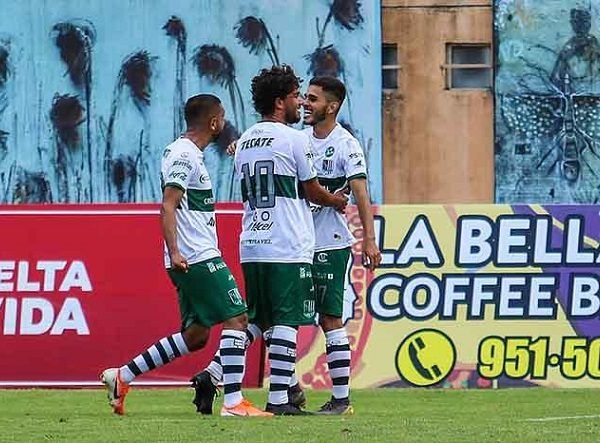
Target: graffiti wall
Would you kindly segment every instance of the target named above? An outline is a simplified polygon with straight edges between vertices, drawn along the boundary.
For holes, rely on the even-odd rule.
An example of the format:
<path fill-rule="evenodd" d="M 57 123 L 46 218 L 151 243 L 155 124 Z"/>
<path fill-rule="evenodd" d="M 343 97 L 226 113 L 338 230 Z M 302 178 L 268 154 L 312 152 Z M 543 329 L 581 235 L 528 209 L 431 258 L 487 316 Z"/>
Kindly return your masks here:
<path fill-rule="evenodd" d="M 503 202 L 599 203 L 600 198 L 600 3 L 592 0 L 495 0 L 495 37 L 497 70 L 495 82 L 496 100 L 496 201 Z"/>
<path fill-rule="evenodd" d="M 363 144 L 369 160 L 371 192 L 375 201 L 381 200 L 381 113 L 363 110 L 380 110 L 380 2 L 348 0 L 279 0 L 266 2 L 259 0 L 187 0 L 142 2 L 138 0 L 108 0 L 85 2 L 62 0 L 5 0 L 0 18 L 0 203 L 92 202 L 150 202 L 159 200 L 158 168 L 162 149 L 184 130 L 182 106 L 188 96 L 205 91 L 220 95 L 226 108 L 228 123 L 222 137 L 206 151 L 205 157 L 220 201 L 239 199 L 238 185 L 232 182 L 233 163 L 224 153 L 224 147 L 258 119 L 251 106 L 250 79 L 263 67 L 281 63 L 291 64 L 303 79 L 322 74 L 335 75 L 346 83 L 350 93 L 339 118 Z"/>

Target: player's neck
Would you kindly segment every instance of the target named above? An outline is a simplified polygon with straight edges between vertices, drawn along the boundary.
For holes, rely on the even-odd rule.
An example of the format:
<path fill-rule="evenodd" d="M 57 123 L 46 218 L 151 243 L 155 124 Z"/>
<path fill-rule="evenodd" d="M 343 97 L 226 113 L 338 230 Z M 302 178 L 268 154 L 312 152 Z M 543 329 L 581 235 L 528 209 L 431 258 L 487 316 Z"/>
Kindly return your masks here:
<path fill-rule="evenodd" d="M 323 139 L 327 138 L 334 129 L 337 123 L 335 119 L 333 120 L 324 120 L 320 122 L 313 126 L 313 133 L 315 137 L 319 139 Z"/>
<path fill-rule="evenodd" d="M 183 133 L 181 137 L 186 138 L 193 142 L 199 150 L 203 151 L 210 142 L 212 137 L 207 134 L 202 133 L 202 132 L 190 129 Z"/>
<path fill-rule="evenodd" d="M 275 111 L 273 114 L 265 115 L 260 116 L 262 117 L 260 122 L 269 122 L 287 124 L 285 120 L 285 115 L 286 114 Z"/>

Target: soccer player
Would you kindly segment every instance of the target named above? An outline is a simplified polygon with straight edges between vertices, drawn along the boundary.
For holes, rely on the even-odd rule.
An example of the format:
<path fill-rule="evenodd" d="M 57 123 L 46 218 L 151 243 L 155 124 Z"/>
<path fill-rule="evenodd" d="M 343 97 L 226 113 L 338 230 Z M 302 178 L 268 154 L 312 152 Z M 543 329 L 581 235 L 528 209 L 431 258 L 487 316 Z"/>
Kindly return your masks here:
<path fill-rule="evenodd" d="M 381 263 L 381 255 L 375 241 L 374 225 L 367 185 L 367 172 L 363 150 L 355 137 L 335 120 L 346 96 L 346 89 L 343 83 L 335 77 L 322 76 L 311 79 L 304 102 L 304 124 L 311 126 L 305 129 L 305 134 L 309 137 L 319 182 L 331 191 L 349 186 L 354 196 L 364 231 L 362 246 L 363 264 L 372 270 Z M 345 278 L 351 253 L 351 247 L 355 240 L 349 229 L 343 216 L 330 208 L 317 205 L 311 205 L 316 235 L 316 244 L 312 270 L 316 293 L 316 309 L 320 326 L 325 334 L 328 367 L 333 387 L 332 398 L 317 411 L 322 414 L 350 414 L 354 411 L 349 401 L 350 351 L 349 341 L 342 321 Z"/>
<path fill-rule="evenodd" d="M 271 374 L 268 399 L 266 410 L 277 415 L 304 415 L 304 411 L 289 401 L 288 390 L 295 367 L 297 326 L 313 324 L 315 311 L 311 266 L 314 247 L 314 229 L 307 200 L 342 212 L 348 202 L 344 193 L 330 194 L 317 181 L 307 136 L 288 126 L 299 121 L 302 102 L 299 90 L 300 81 L 290 66 L 285 66 L 263 69 L 252 81 L 253 103 L 262 120 L 247 130 L 238 141 L 235 156 L 236 173 L 241 183 L 244 203 L 243 230 L 240 239 L 240 251 L 251 324 L 249 330 L 269 331 L 267 342 Z M 216 355 L 208 369 L 195 377 L 196 397 L 195 402 L 207 408 L 212 405 L 214 388 L 202 389 L 209 384 L 209 372 L 214 385 L 225 371 L 221 370 L 222 356 Z M 249 334 L 249 343 L 255 334 Z"/>
<path fill-rule="evenodd" d="M 161 168 L 161 182 L 163 198 L 160 216 L 165 246 L 164 257 L 168 274 L 178 293 L 182 331 L 161 339 L 123 366 L 104 370 L 100 376 L 108 391 L 109 402 L 116 414 L 124 414 L 124 403 L 130 384 L 137 376 L 168 363 L 181 356 L 202 349 L 208 340 L 210 328 L 213 324 L 223 323 L 220 345 L 220 353 L 224 376 L 224 404 L 221 410 L 222 416 L 269 416 L 273 415 L 257 409 L 241 395 L 241 386 L 245 363 L 247 308 L 239 292 L 234 279 L 227 266 L 223 261 L 217 243 L 212 185 L 203 158 L 203 151 L 209 143 L 215 139 L 224 127 L 224 107 L 215 95 L 201 94 L 189 99 L 185 106 L 186 132 L 164 150 Z"/>
<path fill-rule="evenodd" d="M 236 173 L 241 182 L 244 211 L 240 241 L 240 252 L 249 311 L 249 321 L 264 331 L 272 327 L 268 343 L 268 355 L 270 366 L 270 385 L 266 410 L 277 415 L 300 415 L 306 413 L 288 401 L 288 388 L 295 368 L 297 327 L 314 323 L 315 303 L 311 267 L 315 242 L 314 229 L 308 201 L 343 212 L 348 200 L 344 193 L 331 194 L 318 184 L 307 135 L 286 125 L 299 122 L 302 100 L 299 89 L 300 80 L 289 65 L 262 70 L 252 81 L 253 105 L 263 119 L 243 133 L 238 141 L 235 157 Z"/>

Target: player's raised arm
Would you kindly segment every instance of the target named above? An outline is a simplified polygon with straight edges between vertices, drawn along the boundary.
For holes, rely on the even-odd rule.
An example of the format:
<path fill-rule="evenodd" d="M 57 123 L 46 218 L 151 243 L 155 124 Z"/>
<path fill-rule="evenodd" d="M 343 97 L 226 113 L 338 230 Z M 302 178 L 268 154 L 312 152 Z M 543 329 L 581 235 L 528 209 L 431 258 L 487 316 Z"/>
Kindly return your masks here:
<path fill-rule="evenodd" d="M 175 213 L 176 209 L 180 204 L 184 191 L 179 187 L 168 185 L 164 187 L 160 216 L 161 226 L 164 239 L 166 244 L 173 268 L 184 272 L 188 272 L 188 264 L 186 260 L 181 254 L 177 245 L 177 225 Z"/>

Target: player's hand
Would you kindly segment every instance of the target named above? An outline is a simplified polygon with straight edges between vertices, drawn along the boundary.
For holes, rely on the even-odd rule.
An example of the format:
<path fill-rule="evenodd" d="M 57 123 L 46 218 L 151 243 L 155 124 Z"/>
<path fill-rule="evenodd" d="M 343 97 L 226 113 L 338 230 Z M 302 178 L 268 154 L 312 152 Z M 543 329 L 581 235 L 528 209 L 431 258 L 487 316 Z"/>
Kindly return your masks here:
<path fill-rule="evenodd" d="M 181 272 L 187 273 L 189 269 L 189 266 L 186 259 L 178 252 L 170 256 L 171 260 L 172 269 L 176 271 Z"/>
<path fill-rule="evenodd" d="M 367 268 L 372 271 L 380 264 L 381 260 L 381 254 L 373 238 L 366 238 L 366 236 L 363 240 L 363 246 L 362 259 L 363 265 Z"/>
<path fill-rule="evenodd" d="M 237 144 L 236 146 L 237 141 L 235 140 L 229 144 L 226 149 L 226 151 L 227 155 L 232 156 L 234 156 L 237 148 Z"/>
<path fill-rule="evenodd" d="M 348 203 L 348 196 L 344 191 L 343 189 L 335 192 L 333 195 L 336 200 L 335 204 L 333 206 L 335 210 L 341 213 L 343 213 Z"/>

